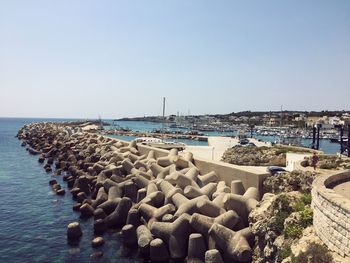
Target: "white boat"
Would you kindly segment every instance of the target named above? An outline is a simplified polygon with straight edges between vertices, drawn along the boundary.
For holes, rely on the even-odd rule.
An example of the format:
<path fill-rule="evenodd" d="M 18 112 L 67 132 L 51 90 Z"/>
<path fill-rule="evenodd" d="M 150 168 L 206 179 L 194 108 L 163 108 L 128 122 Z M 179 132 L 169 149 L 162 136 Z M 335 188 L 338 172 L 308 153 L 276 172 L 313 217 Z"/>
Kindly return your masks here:
<path fill-rule="evenodd" d="M 162 140 L 157 138 L 151 137 L 140 137 L 135 139 L 136 143 L 148 144 L 149 143 L 158 143 L 162 142 Z"/>
<path fill-rule="evenodd" d="M 179 150 L 183 150 L 186 148 L 186 144 L 179 142 L 165 141 L 161 139 L 157 138 L 149 137 L 141 137 L 135 139 L 136 143 L 141 143 L 141 144 L 153 147 L 170 150 L 171 149 L 175 148 Z"/>

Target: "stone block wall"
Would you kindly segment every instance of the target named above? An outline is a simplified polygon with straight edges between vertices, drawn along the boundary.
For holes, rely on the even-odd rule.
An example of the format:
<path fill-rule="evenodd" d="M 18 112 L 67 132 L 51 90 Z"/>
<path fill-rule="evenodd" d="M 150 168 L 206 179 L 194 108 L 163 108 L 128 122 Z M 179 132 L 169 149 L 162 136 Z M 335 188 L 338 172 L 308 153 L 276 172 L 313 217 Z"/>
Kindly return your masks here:
<path fill-rule="evenodd" d="M 312 206 L 314 211 L 313 222 L 314 227 L 317 234 L 330 250 L 334 251 L 344 258 L 350 258 L 350 200 L 334 192 L 333 187 L 339 182 L 343 182 L 350 179 L 350 171 L 329 175 L 322 175 L 314 180 L 312 192 Z"/>

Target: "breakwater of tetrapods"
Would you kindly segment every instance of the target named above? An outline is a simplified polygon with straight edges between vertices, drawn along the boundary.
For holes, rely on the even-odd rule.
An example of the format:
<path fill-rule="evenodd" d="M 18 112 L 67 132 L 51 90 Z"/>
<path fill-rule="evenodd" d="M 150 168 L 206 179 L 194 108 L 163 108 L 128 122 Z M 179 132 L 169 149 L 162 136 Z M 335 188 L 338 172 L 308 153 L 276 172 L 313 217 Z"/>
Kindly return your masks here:
<path fill-rule="evenodd" d="M 108 229 L 121 229 L 125 246 L 137 247 L 141 256 L 153 262 L 166 262 L 170 260 L 186 260 L 190 262 L 251 262 L 253 236 L 248 225 L 248 214 L 257 205 L 260 195 L 258 189 L 254 187 L 245 188 L 241 180 L 233 180 L 229 185 L 219 177 L 215 171 L 207 171 L 203 174 L 194 163 L 191 152 L 181 156 L 174 148 L 164 156 L 157 156 L 155 151 L 151 150 L 142 155 L 135 142 L 125 143 L 95 134 L 81 132 L 80 128 L 54 123 L 35 123 L 24 126 L 17 135 L 30 154 L 39 155 L 38 160 L 47 172 L 61 175 L 69 188 L 71 196 L 76 202 L 72 208 L 84 218 L 90 218 L 96 236 L 92 241 L 92 246 L 100 246 L 109 241 L 103 239 L 103 233 Z M 67 225 L 67 242 L 77 243 L 84 232 L 77 221 Z M 50 180 L 51 189 L 58 195 L 65 195 L 66 193 L 56 180 Z"/>

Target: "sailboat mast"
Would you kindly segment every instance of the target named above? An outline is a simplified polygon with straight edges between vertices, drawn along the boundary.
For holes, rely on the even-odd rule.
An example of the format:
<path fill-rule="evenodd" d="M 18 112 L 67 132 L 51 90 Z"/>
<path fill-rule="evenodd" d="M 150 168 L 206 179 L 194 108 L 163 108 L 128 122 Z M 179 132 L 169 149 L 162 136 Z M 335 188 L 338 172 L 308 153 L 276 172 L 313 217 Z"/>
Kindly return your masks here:
<path fill-rule="evenodd" d="M 163 118 L 162 129 L 162 133 L 164 133 L 164 129 L 165 117 L 165 99 L 167 98 L 163 97 Z"/>

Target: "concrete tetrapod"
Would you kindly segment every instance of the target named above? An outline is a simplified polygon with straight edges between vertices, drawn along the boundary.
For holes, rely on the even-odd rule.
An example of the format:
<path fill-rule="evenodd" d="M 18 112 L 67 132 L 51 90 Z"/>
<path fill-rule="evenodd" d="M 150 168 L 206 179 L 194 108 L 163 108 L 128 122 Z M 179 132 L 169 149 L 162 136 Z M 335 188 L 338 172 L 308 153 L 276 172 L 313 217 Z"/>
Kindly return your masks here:
<path fill-rule="evenodd" d="M 140 175 L 138 175 L 134 177 L 133 176 L 132 181 L 137 185 L 138 189 L 142 188 L 146 188 L 150 182 L 150 180 L 149 180 L 144 177 Z"/>
<path fill-rule="evenodd" d="M 151 262 L 168 262 L 169 258 L 169 254 L 165 243 L 164 243 L 162 239 L 156 238 L 150 242 L 150 256 Z"/>
<path fill-rule="evenodd" d="M 204 237 L 208 237 L 208 232 L 212 225 L 215 223 L 222 225 L 230 229 L 234 227 L 239 221 L 239 217 L 235 212 L 231 210 L 224 213 L 214 218 L 203 215 L 198 213 L 194 213 L 191 217 L 190 222 L 191 227 L 197 232 L 202 234 Z"/>
<path fill-rule="evenodd" d="M 67 228 L 67 239 L 70 241 L 79 240 L 82 235 L 82 231 L 79 223 L 77 222 L 73 222 L 69 224 Z"/>
<path fill-rule="evenodd" d="M 126 183 L 123 188 L 124 196 L 129 198 L 134 202 L 136 202 L 137 198 L 138 189 L 134 182 L 130 181 Z"/>
<path fill-rule="evenodd" d="M 177 193 L 172 196 L 172 200 L 175 205 L 178 209 L 174 215 L 176 218 L 180 216 L 185 213 L 189 214 L 187 215 L 191 215 L 194 213 L 198 211 L 197 202 L 199 202 L 201 200 L 208 200 L 208 197 L 204 195 L 190 200 L 185 197 L 185 196 L 179 193 Z"/>
<path fill-rule="evenodd" d="M 93 216 L 94 214 L 94 220 L 101 219 L 103 219 L 107 216 L 102 208 L 98 208 L 94 211 Z"/>
<path fill-rule="evenodd" d="M 179 171 L 174 171 L 170 173 L 168 174 L 170 175 L 165 176 L 164 180 L 165 180 L 170 183 L 170 184 L 175 185 L 177 184 L 178 176 L 179 174 L 183 174 Z"/>
<path fill-rule="evenodd" d="M 230 193 L 231 191 L 231 189 L 227 186 L 226 185 L 225 181 L 219 181 L 217 185 L 216 193 L 215 191 L 212 196 L 214 198 L 216 198 L 219 194 L 224 193 Z"/>
<path fill-rule="evenodd" d="M 155 237 L 159 237 L 167 243 L 169 249 L 170 255 L 172 259 L 184 259 L 187 255 L 187 248 L 188 238 L 190 234 L 189 223 L 189 217 L 187 214 L 183 214 L 172 223 L 158 222 L 154 222 L 151 227 L 151 232 Z"/>
<path fill-rule="evenodd" d="M 184 195 L 188 198 L 192 199 L 193 198 L 198 197 L 202 195 L 205 195 L 211 198 L 213 193 L 215 192 L 217 184 L 215 183 L 209 183 L 207 184 L 201 188 L 197 188 L 190 185 L 186 186 L 184 189 Z"/>
<path fill-rule="evenodd" d="M 163 192 L 159 191 L 157 191 L 150 194 L 144 198 L 138 203 L 134 205 L 134 208 L 137 208 L 142 204 L 146 203 L 152 205 L 156 207 L 159 207 L 163 205 L 164 203 L 165 196 L 164 196 Z"/>
<path fill-rule="evenodd" d="M 176 173 L 175 178 L 174 176 L 174 180 L 176 183 L 177 187 L 183 189 L 187 186 L 191 186 L 199 189 L 199 187 L 197 183 L 194 180 L 187 176 L 180 173 Z"/>
<path fill-rule="evenodd" d="M 175 163 L 179 158 L 178 154 L 178 150 L 174 148 L 170 150 L 168 156 L 164 157 L 159 157 L 157 160 L 157 164 L 163 167 L 166 167 L 171 165 Z"/>
<path fill-rule="evenodd" d="M 199 174 L 199 170 L 196 168 L 193 167 L 189 169 L 188 170 L 185 174 L 185 176 L 196 182 L 197 180 L 197 178 Z"/>
<path fill-rule="evenodd" d="M 102 208 L 106 215 L 109 215 L 115 210 L 122 198 L 114 198 L 116 199 L 108 200 L 100 205 L 96 208 Z"/>
<path fill-rule="evenodd" d="M 171 165 L 166 167 L 165 168 L 161 166 L 156 163 L 152 163 L 150 167 L 150 169 L 152 172 L 154 177 L 156 177 L 158 179 L 164 179 L 166 175 L 168 175 L 172 167 L 175 167 Z"/>
<path fill-rule="evenodd" d="M 131 224 L 127 224 L 122 228 L 122 232 L 123 240 L 124 244 L 128 246 L 133 246 L 137 244 L 137 236 L 135 227 Z"/>
<path fill-rule="evenodd" d="M 217 249 L 210 249 L 212 250 L 207 250 L 205 254 L 205 263 L 222 263 L 224 262 L 220 253 Z"/>
<path fill-rule="evenodd" d="M 153 240 L 153 237 L 149 229 L 144 225 L 139 225 L 141 226 L 137 227 L 136 234 L 137 232 L 137 241 L 139 249 L 141 254 L 145 255 L 149 255 L 150 242 Z"/>
<path fill-rule="evenodd" d="M 147 195 L 148 195 L 159 190 L 157 186 L 154 182 L 150 182 L 147 186 Z"/>
<path fill-rule="evenodd" d="M 243 195 L 245 191 L 245 189 L 241 180 L 233 180 L 231 183 L 231 193 L 241 195 Z"/>
<path fill-rule="evenodd" d="M 226 193 L 219 193 L 213 200 L 212 202 L 216 205 L 221 208 L 224 208 L 224 204 L 223 200 L 226 195 Z"/>
<path fill-rule="evenodd" d="M 81 215 L 79 215 L 83 218 L 88 218 L 93 216 L 94 214 L 94 208 L 90 205 L 87 203 L 83 204 L 80 208 L 80 211 Z"/>
<path fill-rule="evenodd" d="M 183 169 L 188 168 L 193 166 L 191 166 L 193 159 L 193 154 L 190 152 L 186 152 L 184 156 L 179 156 L 179 157 L 175 162 L 177 168 Z"/>
<path fill-rule="evenodd" d="M 247 197 L 235 194 L 226 194 L 224 198 L 223 197 L 224 206 L 226 210 L 233 210 L 237 212 L 240 216 L 245 226 L 248 226 L 248 216 L 251 211 L 251 210 L 255 208 L 258 202 L 258 201 L 252 198 L 247 198 Z"/>
<path fill-rule="evenodd" d="M 211 227 L 208 232 L 209 236 L 213 238 L 221 250 L 224 256 L 224 260 L 227 261 L 231 260 L 241 262 L 250 262 L 252 257 L 252 250 L 247 241 L 242 235 L 227 228 L 219 224 L 214 223 Z"/>
<path fill-rule="evenodd" d="M 159 182 L 159 186 L 162 192 L 164 193 L 165 197 L 165 204 L 171 203 L 172 201 L 172 196 L 177 193 L 182 193 L 182 190 L 173 186 L 173 185 L 168 182 L 164 180 L 162 180 Z"/>
<path fill-rule="evenodd" d="M 250 187 L 245 191 L 246 192 L 242 195 L 247 198 L 252 198 L 258 201 L 260 200 L 260 195 L 259 190 L 255 187 Z"/>
<path fill-rule="evenodd" d="M 205 199 L 203 200 L 199 200 L 196 205 L 199 212 L 200 213 L 207 216 L 214 217 L 218 216 L 223 213 L 226 212 L 225 209 L 221 208 L 214 203 L 214 202 Z"/>
<path fill-rule="evenodd" d="M 174 205 L 170 204 L 165 205 L 159 208 L 154 207 L 148 204 L 144 203 L 145 204 L 141 204 L 138 210 L 141 216 L 148 222 L 148 226 L 151 226 L 153 222 L 158 221 L 160 221 L 163 217 L 164 215 L 173 213 L 175 212 L 175 208 Z"/>
<path fill-rule="evenodd" d="M 120 201 L 118 205 L 114 211 L 104 219 L 105 222 L 108 227 L 112 227 L 125 225 L 128 214 L 129 211 L 132 206 L 132 202 L 129 198 L 125 197 L 123 197 Z"/>
<path fill-rule="evenodd" d="M 126 219 L 126 224 L 130 224 L 134 226 L 135 228 L 135 229 L 140 225 L 142 224 L 141 219 L 141 217 L 138 211 L 138 209 L 132 208 L 131 208 L 128 213 L 127 220 Z"/>
<path fill-rule="evenodd" d="M 147 193 L 147 190 L 144 188 L 142 188 L 138 190 L 137 193 L 137 203 L 141 202 L 141 200 L 142 200 L 146 197 Z"/>
<path fill-rule="evenodd" d="M 211 172 L 210 172 L 201 176 L 198 176 L 197 179 L 199 186 L 202 187 L 206 185 L 211 182 L 216 182 L 218 181 L 218 177 L 216 173 L 213 171 Z"/>
<path fill-rule="evenodd" d="M 106 201 L 107 201 L 108 197 L 108 196 L 105 191 L 103 187 L 100 187 L 99 189 L 96 197 L 94 201 L 93 199 L 91 206 L 94 208 L 95 208 L 99 205 Z"/>
<path fill-rule="evenodd" d="M 96 234 L 100 234 L 104 233 L 107 229 L 107 227 L 103 219 L 96 219 L 94 222 L 94 233 Z"/>
<path fill-rule="evenodd" d="M 206 250 L 206 246 L 205 241 L 202 235 L 203 234 L 196 233 L 194 233 L 189 236 L 188 249 L 188 254 L 186 262 L 191 263 L 197 263 L 204 262 L 204 259 Z"/>

